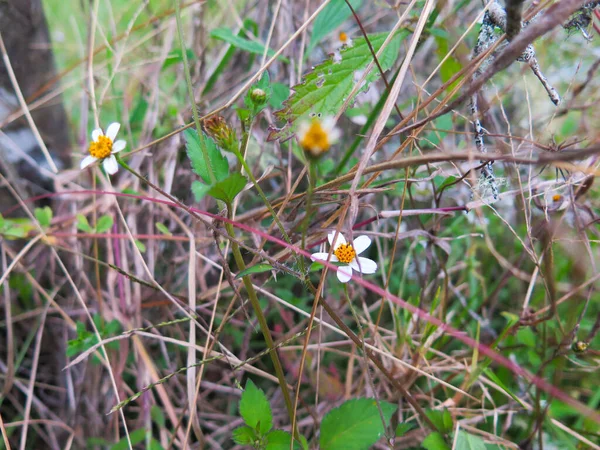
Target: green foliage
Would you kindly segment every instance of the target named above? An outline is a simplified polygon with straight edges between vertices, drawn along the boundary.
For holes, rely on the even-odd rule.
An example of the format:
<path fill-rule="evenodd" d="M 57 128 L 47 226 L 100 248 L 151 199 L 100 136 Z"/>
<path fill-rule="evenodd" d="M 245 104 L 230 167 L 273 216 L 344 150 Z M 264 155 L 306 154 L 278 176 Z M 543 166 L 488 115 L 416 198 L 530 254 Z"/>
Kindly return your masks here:
<path fill-rule="evenodd" d="M 257 431 L 260 435 L 264 435 L 272 429 L 272 415 L 270 406 L 266 397 L 263 391 L 256 387 L 254 383 L 249 379 L 246 384 L 246 386 L 240 402 L 240 414 L 248 426 Z"/>
<path fill-rule="evenodd" d="M 1 236 L 8 240 L 12 240 L 24 238 L 31 231 L 35 228 L 29 219 L 22 219 L 20 218 L 16 219 L 4 218 L 0 213 L 0 236 Z"/>
<path fill-rule="evenodd" d="M 310 41 L 306 52 L 308 56 L 317 44 L 350 17 L 352 13 L 345 0 L 331 0 L 330 2 L 317 17 L 314 22 Z M 356 12 L 362 4 L 362 0 L 350 0 L 350 4 Z"/>
<path fill-rule="evenodd" d="M 460 429 L 456 438 L 456 449 L 473 450 L 486 450 L 486 445 L 483 440 L 478 436 L 468 433 Z"/>
<path fill-rule="evenodd" d="M 190 128 L 184 131 L 184 137 L 186 141 L 186 146 L 187 154 L 192 166 L 193 171 L 207 184 L 210 184 L 212 180 L 209 170 L 212 169 L 216 181 L 222 181 L 229 175 L 229 166 L 226 158 L 223 156 L 213 140 L 203 133 L 207 152 L 209 158 L 210 168 L 205 160 L 201 145 L 200 138 L 196 130 Z"/>
<path fill-rule="evenodd" d="M 254 83 L 247 93 L 244 99 L 244 103 L 249 110 L 252 117 L 256 116 L 261 111 L 265 108 L 267 102 L 270 98 L 272 94 L 272 91 L 269 74 L 266 70 L 255 84 Z M 257 92 L 262 92 L 265 96 L 256 95 Z"/>
<path fill-rule="evenodd" d="M 437 432 L 433 432 L 426 437 L 420 445 L 427 450 L 451 450 L 451 448 L 446 442 L 444 438 L 441 434 Z"/>
<path fill-rule="evenodd" d="M 109 215 L 104 215 L 98 218 L 95 229 L 92 227 L 85 216 L 81 214 L 77 214 L 77 221 L 76 225 L 78 230 L 87 233 L 100 233 L 100 234 L 108 232 L 112 227 L 114 223 L 113 217 Z"/>
<path fill-rule="evenodd" d="M 192 168 L 196 174 L 200 176 L 204 182 L 194 181 L 191 188 L 197 201 L 200 201 L 207 194 L 226 203 L 231 203 L 234 199 L 245 186 L 247 179 L 237 172 L 229 176 L 229 164 L 226 158 L 222 155 L 220 150 L 212 139 L 204 134 L 204 141 L 206 145 L 212 171 L 215 177 L 215 184 L 211 183 L 210 170 L 204 159 L 204 155 L 201 148 L 200 138 L 195 130 L 189 129 L 184 132 L 184 136 L 186 140 L 187 155 L 191 162 Z"/>
<path fill-rule="evenodd" d="M 48 206 L 41 208 L 35 208 L 34 213 L 35 216 L 40 225 L 44 228 L 46 228 L 50 226 L 53 215 L 52 209 Z"/>
<path fill-rule="evenodd" d="M 258 42 L 240 36 L 239 34 L 235 35 L 231 29 L 224 27 L 218 28 L 211 31 L 210 35 L 212 38 L 224 41 L 237 48 L 247 52 L 260 55 L 264 54 L 265 46 Z M 270 48 L 267 53 L 270 58 L 276 53 Z M 278 57 L 283 61 L 288 61 L 288 59 L 282 56 Z"/>
<path fill-rule="evenodd" d="M 290 137 L 297 129 L 298 121 L 309 120 L 312 115 L 332 116 L 338 113 L 346 100 L 350 95 L 361 74 L 373 59 L 371 52 L 364 37 L 359 37 L 354 40 L 353 46 L 340 51 L 341 61 L 337 62 L 331 58 L 315 67 L 312 71 L 305 75 L 302 82 L 294 87 L 294 91 L 288 100 L 284 102 L 284 108 L 275 113 L 277 119 L 285 123 L 282 128 L 272 130 L 269 136 L 269 140 L 279 139 L 284 140 Z M 395 36 L 383 52 L 379 59 L 382 70 L 386 71 L 392 66 L 398 53 L 403 38 L 409 33 L 402 29 Z M 387 37 L 389 33 L 369 34 L 369 39 L 375 52 L 379 50 Z M 375 66 L 367 76 L 358 93 L 366 91 L 371 83 L 380 77 L 378 70 Z"/>
<path fill-rule="evenodd" d="M 70 357 L 87 350 L 95 345 L 99 342 L 95 333 L 87 330 L 86 325 L 82 322 L 78 321 L 76 325 L 77 338 L 68 341 L 66 354 Z M 103 321 L 99 315 L 95 314 L 93 317 L 94 322 L 102 339 L 105 339 L 120 334 L 122 330 L 121 324 L 115 319 L 107 323 Z M 119 349 L 119 344 L 115 341 L 106 344 L 106 347 L 112 349 Z M 91 359 L 94 364 L 99 362 L 95 356 Z"/>
<path fill-rule="evenodd" d="M 320 445 L 320 450 L 367 450 L 382 436 L 397 406 L 386 402 L 377 403 L 375 399 L 361 398 L 347 401 L 340 406 L 330 411 L 323 419 L 321 424 Z M 384 418 L 386 424 L 382 423 L 381 414 Z"/>
<path fill-rule="evenodd" d="M 137 445 L 144 441 L 147 432 L 144 428 L 131 431 L 129 437 L 133 446 Z M 130 448 L 127 436 L 125 436 L 115 444 L 109 448 L 112 450 L 126 450 Z"/>
<path fill-rule="evenodd" d="M 241 278 L 247 275 L 266 272 L 267 272 L 274 269 L 273 268 L 270 264 L 262 263 L 263 264 L 258 264 L 248 267 L 244 270 L 240 272 L 236 275 L 235 279 Z"/>
<path fill-rule="evenodd" d="M 447 409 L 439 410 L 428 409 L 424 411 L 427 416 L 440 432 L 444 434 L 447 434 L 451 432 L 453 428 L 453 422 L 452 417 L 450 413 Z"/>
<path fill-rule="evenodd" d="M 246 426 L 239 427 L 233 431 L 232 436 L 233 441 L 240 445 L 248 445 L 258 450 L 289 450 L 291 446 L 292 438 L 291 434 L 281 430 L 272 430 L 272 414 L 270 405 L 263 391 L 255 386 L 251 379 L 248 380 L 240 401 L 239 410 Z M 301 450 L 301 448 L 308 448 L 305 440 L 301 446 L 296 442 L 294 442 L 294 450 Z"/>
<path fill-rule="evenodd" d="M 158 230 L 163 234 L 167 236 L 172 236 L 172 234 L 169 230 L 164 224 L 160 222 L 156 222 L 155 225 Z"/>

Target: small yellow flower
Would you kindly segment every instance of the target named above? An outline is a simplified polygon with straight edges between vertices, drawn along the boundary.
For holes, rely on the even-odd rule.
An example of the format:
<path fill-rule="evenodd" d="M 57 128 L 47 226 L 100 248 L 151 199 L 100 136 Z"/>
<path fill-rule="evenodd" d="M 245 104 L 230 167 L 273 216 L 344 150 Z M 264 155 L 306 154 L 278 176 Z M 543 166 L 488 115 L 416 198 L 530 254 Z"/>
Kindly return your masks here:
<path fill-rule="evenodd" d="M 377 270 L 377 263 L 368 258 L 358 256 L 370 246 L 372 240 L 367 236 L 358 236 L 352 243 L 348 243 L 345 238 L 341 233 L 337 233 L 337 238 L 334 242 L 336 232 L 334 231 L 328 234 L 328 240 L 333 250 L 331 257 L 330 262 L 339 262 L 346 265 L 338 267 L 337 274 L 338 280 L 343 283 L 349 282 L 353 270 L 363 274 L 374 274 Z M 327 261 L 329 254 L 324 252 L 311 254 L 311 260 L 322 260 Z"/>
<path fill-rule="evenodd" d="M 557 202 L 561 201 L 562 199 L 562 195 L 558 194 L 556 194 L 552 196 L 552 201 L 556 203 Z"/>
<path fill-rule="evenodd" d="M 80 168 L 84 169 L 97 161 L 101 161 L 106 172 L 110 175 L 114 175 L 118 169 L 118 163 L 114 155 L 124 149 L 127 144 L 124 140 L 115 141 L 116 136 L 120 128 L 120 124 L 115 122 L 110 124 L 107 129 L 105 135 L 100 128 L 93 130 L 92 135 L 92 141 L 88 147 L 89 154 L 81 161 Z"/>
<path fill-rule="evenodd" d="M 313 157 L 317 157 L 329 150 L 331 146 L 340 138 L 340 132 L 335 126 L 334 118 L 328 117 L 322 120 L 319 118 L 314 118 L 309 122 L 304 122 L 300 124 L 298 134 L 299 143 L 303 150 L 307 152 Z"/>

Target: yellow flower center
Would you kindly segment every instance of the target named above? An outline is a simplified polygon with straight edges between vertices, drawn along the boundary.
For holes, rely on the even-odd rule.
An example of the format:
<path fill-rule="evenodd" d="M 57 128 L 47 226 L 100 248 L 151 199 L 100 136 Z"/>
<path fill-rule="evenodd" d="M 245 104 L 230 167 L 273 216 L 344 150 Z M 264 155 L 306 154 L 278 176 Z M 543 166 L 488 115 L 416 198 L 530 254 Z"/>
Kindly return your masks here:
<path fill-rule="evenodd" d="M 353 261 L 356 256 L 356 253 L 351 244 L 347 243 L 339 245 L 335 250 L 334 254 L 340 262 L 348 264 Z"/>
<path fill-rule="evenodd" d="M 343 31 L 339 33 L 339 41 L 342 43 L 346 43 L 348 39 L 348 35 Z"/>
<path fill-rule="evenodd" d="M 102 159 L 107 158 L 111 154 L 113 143 L 111 139 L 103 135 L 98 137 L 98 140 L 91 143 L 89 147 L 89 151 L 90 155 L 98 159 Z"/>
<path fill-rule="evenodd" d="M 559 194 L 554 194 L 552 198 L 553 202 L 557 202 L 561 200 L 562 198 L 563 197 Z"/>
<path fill-rule="evenodd" d="M 311 151 L 315 156 L 330 149 L 330 145 L 329 138 L 327 132 L 323 128 L 319 120 L 313 120 L 308 130 L 301 139 L 300 144 L 304 150 Z"/>

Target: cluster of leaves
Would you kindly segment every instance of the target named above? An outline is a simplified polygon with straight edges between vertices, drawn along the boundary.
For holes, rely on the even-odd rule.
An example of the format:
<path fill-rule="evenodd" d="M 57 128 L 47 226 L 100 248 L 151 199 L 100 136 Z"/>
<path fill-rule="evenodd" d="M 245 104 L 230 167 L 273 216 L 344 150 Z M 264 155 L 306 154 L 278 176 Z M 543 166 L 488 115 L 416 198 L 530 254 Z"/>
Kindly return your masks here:
<path fill-rule="evenodd" d="M 347 401 L 327 413 L 322 420 L 319 438 L 319 449 L 324 450 L 367 450 L 383 436 L 397 407 L 388 402 L 365 398 L 359 398 Z M 233 440 L 239 445 L 248 445 L 257 450 L 287 450 L 291 449 L 292 435 L 282 430 L 273 430 L 273 421 L 271 407 L 263 391 L 255 386 L 252 381 L 248 380 L 239 405 L 239 412 L 246 425 L 238 428 L 233 433 Z M 294 441 L 294 449 L 308 449 L 308 444 L 305 438 L 301 435 L 300 442 Z M 397 433 L 403 433 L 411 427 L 400 424 L 397 429 Z"/>
<path fill-rule="evenodd" d="M 72 357 L 91 348 L 99 342 L 97 336 L 94 332 L 88 331 L 84 322 L 77 321 L 76 326 L 77 338 L 68 341 L 67 350 L 66 352 L 67 356 Z M 93 319 L 95 325 L 99 332 L 101 338 L 103 339 L 111 337 L 121 333 L 122 329 L 120 322 L 115 319 L 107 323 L 102 318 L 99 314 L 94 314 Z M 116 340 L 108 343 L 105 347 L 115 350 L 119 349 L 119 344 Z M 100 363 L 94 355 L 92 359 L 92 363 Z"/>

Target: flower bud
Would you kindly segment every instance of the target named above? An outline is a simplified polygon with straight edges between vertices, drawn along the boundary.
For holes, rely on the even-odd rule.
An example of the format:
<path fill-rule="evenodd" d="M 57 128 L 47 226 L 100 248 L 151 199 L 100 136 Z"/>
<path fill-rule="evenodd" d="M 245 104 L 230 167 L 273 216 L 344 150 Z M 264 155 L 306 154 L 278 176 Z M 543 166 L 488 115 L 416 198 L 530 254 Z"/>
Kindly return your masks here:
<path fill-rule="evenodd" d="M 235 132 L 229 125 L 223 117 L 219 115 L 216 115 L 204 120 L 203 124 L 206 132 L 223 150 L 232 152 L 238 150 L 238 140 Z"/>
<path fill-rule="evenodd" d="M 259 106 L 264 104 L 267 100 L 267 94 L 263 89 L 259 88 L 254 88 L 250 93 L 250 98 L 255 105 Z"/>

